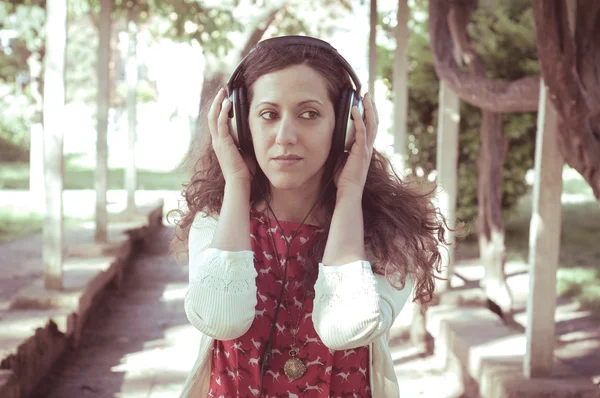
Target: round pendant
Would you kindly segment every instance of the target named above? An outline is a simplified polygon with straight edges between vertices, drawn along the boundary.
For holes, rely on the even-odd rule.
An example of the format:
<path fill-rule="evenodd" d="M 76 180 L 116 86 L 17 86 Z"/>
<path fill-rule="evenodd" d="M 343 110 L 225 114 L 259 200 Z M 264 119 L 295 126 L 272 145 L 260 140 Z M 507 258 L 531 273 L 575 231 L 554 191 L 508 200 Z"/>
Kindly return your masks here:
<path fill-rule="evenodd" d="M 294 380 L 299 378 L 303 376 L 306 371 L 306 367 L 300 359 L 293 357 L 286 361 L 284 367 L 284 371 L 286 375 L 290 380 Z"/>

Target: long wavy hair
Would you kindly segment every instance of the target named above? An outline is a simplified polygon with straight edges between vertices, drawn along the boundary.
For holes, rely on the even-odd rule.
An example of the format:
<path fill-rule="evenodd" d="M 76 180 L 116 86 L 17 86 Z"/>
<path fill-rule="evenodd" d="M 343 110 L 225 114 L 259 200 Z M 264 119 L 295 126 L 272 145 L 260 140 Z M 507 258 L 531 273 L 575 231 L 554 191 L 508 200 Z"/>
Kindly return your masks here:
<path fill-rule="evenodd" d="M 435 287 L 436 272 L 441 272 L 441 248 L 447 243 L 444 238 L 445 221 L 430 199 L 432 192 L 421 192 L 400 179 L 388 159 L 374 149 L 362 198 L 365 244 L 365 249 L 373 256 L 372 267 L 374 272 L 386 276 L 392 285 L 399 289 L 403 289 L 407 276 L 415 282 L 414 301 L 424 305 L 432 300 Z M 223 201 L 225 181 L 212 145 L 210 132 L 201 130 L 202 140 L 199 150 L 192 150 L 186 162 L 192 173 L 191 180 L 182 188 L 183 206 L 175 211 L 179 214 L 175 236 L 172 242 L 172 249 L 176 254 L 187 251 L 189 231 L 196 214 L 201 211 L 210 214 L 219 214 Z M 289 66 L 301 64 L 311 67 L 322 75 L 328 83 L 328 94 L 333 104 L 337 103 L 343 88 L 352 87 L 350 78 L 339 63 L 325 50 L 309 45 L 303 46 L 296 45 L 288 47 L 258 46 L 244 61 L 243 71 L 240 77 L 247 90 L 250 102 L 253 94 L 253 84 L 260 76 L 283 69 Z M 332 151 L 324 166 L 322 185 L 324 191 L 316 213 L 325 230 L 320 241 L 315 243 L 312 255 L 318 260 L 322 258 L 336 201 L 336 187 L 330 182 L 338 165 L 343 162 L 344 153 Z M 251 205 L 269 199 L 269 182 L 258 165 L 251 187 Z M 207 109 L 203 109 L 202 117 L 206 118 Z"/>

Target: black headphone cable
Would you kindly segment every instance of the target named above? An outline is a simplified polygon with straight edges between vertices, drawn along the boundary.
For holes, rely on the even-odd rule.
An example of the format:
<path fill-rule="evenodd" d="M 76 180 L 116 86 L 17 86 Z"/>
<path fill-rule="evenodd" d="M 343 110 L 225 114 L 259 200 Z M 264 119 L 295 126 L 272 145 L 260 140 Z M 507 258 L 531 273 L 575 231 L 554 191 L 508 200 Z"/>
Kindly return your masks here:
<path fill-rule="evenodd" d="M 334 180 L 335 172 L 329 181 L 328 181 L 320 195 L 289 240 L 285 239 L 287 248 L 285 257 L 283 274 L 282 279 L 282 285 L 276 305 L 275 312 L 272 322 L 270 332 L 269 339 L 265 346 L 265 351 L 261 363 L 259 394 L 258 398 L 263 398 L 263 387 L 264 377 L 268 369 L 271 351 L 275 336 L 275 326 L 277 322 L 279 312 L 285 289 L 285 281 L 287 278 L 287 269 L 291 244 L 296 237 L 300 229 L 308 217 L 314 209 L 321 201 L 325 194 L 329 185 Z M 267 198 L 258 181 L 256 181 L 256 185 L 266 205 L 273 216 L 277 225 L 281 231 L 282 229 L 279 221 L 273 211 Z M 254 179 L 255 175 L 250 171 Z M 273 249 L 276 250 L 275 246 Z"/>

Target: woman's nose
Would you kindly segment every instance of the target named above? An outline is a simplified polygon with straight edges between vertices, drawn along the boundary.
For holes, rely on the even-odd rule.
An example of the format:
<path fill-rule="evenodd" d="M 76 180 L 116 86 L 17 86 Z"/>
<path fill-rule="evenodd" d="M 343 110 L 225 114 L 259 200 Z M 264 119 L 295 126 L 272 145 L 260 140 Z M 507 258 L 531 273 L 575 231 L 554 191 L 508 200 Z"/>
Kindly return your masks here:
<path fill-rule="evenodd" d="M 298 138 L 294 121 L 288 117 L 282 117 L 277 134 L 276 140 L 277 144 L 282 145 L 293 145 L 297 143 Z"/>

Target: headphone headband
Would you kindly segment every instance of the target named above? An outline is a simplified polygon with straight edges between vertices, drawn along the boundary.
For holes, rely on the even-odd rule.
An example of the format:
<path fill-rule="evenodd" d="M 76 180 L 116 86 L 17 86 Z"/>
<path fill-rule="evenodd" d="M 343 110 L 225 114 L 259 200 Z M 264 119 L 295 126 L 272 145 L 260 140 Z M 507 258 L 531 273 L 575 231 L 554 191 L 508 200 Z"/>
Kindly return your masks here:
<path fill-rule="evenodd" d="M 227 83 L 227 89 L 229 94 L 232 92 L 236 78 L 241 71 L 243 65 L 246 58 L 254 51 L 258 48 L 266 46 L 273 47 L 297 45 L 304 45 L 317 47 L 329 51 L 342 65 L 351 78 L 354 85 L 356 94 L 360 96 L 361 88 L 361 83 L 352 67 L 339 53 L 333 46 L 327 42 L 317 38 L 307 36 L 293 35 L 270 38 L 260 42 L 250 50 L 249 54 L 247 55 L 239 62 Z"/>
<path fill-rule="evenodd" d="M 238 64 L 227 83 L 228 96 L 231 100 L 233 105 L 229 113 L 229 118 L 233 119 L 232 128 L 232 136 L 239 149 L 243 151 L 252 151 L 252 139 L 248 119 L 249 109 L 247 87 L 235 84 L 238 77 L 242 72 L 243 66 L 248 56 L 257 49 L 266 47 L 272 49 L 282 46 L 309 46 L 316 47 L 325 51 L 341 64 L 356 88 L 346 87 L 342 89 L 335 105 L 335 126 L 332 139 L 332 151 L 349 151 L 355 139 L 355 128 L 351 113 L 352 106 L 357 106 L 361 115 L 363 115 L 363 102 L 360 94 L 361 86 L 359 79 L 351 66 L 329 43 L 316 38 L 305 36 L 282 36 L 265 40 L 257 44 Z"/>

